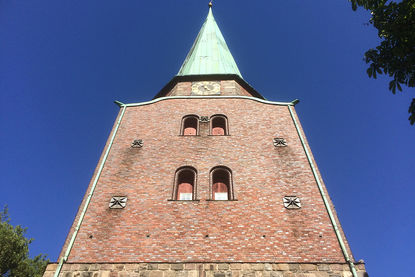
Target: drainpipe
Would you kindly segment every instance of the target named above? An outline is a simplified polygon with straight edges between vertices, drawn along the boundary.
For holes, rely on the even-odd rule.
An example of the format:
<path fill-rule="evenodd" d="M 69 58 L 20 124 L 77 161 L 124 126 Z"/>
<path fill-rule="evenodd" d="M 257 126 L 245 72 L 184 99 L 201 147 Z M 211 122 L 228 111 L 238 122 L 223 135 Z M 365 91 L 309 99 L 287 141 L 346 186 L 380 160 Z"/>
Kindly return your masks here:
<path fill-rule="evenodd" d="M 70 253 L 79 230 L 86 213 L 88 206 L 90 202 L 98 181 L 109 153 L 116 135 L 122 119 L 125 112 L 126 107 L 127 106 L 120 102 L 116 101 L 114 102 L 121 107 L 122 107 L 122 111 L 120 116 L 118 120 L 108 146 L 106 150 L 99 168 L 92 185 L 91 189 L 89 193 L 77 224 L 75 228 L 70 241 L 65 252 L 64 256 L 62 257 L 54 274 L 54 277 L 58 277 L 63 266 L 64 262 L 66 262 Z"/>
<path fill-rule="evenodd" d="M 310 152 L 306 146 L 304 138 L 301 133 L 300 129 L 297 122 L 292 110 L 291 106 L 295 106 L 299 101 L 297 100 L 292 101 L 288 108 L 298 134 L 300 139 L 309 163 L 320 193 L 322 197 L 323 201 L 336 235 L 337 239 L 339 243 L 344 256 L 350 268 L 351 274 L 352 272 L 353 277 L 358 277 L 358 275 L 355 266 L 348 253 L 344 242 L 337 224 L 332 210 L 331 209 L 330 205 L 325 192 L 322 185 L 319 177 L 318 176 L 316 168 L 311 158 Z"/>

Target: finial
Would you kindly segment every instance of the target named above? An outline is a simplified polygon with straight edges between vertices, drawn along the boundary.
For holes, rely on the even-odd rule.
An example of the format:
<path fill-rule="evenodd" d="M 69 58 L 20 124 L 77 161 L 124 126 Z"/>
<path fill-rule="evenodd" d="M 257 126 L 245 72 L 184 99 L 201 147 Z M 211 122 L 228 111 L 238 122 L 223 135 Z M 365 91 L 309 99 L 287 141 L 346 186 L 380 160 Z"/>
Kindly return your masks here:
<path fill-rule="evenodd" d="M 212 1 L 211 0 L 208 5 L 209 5 L 210 9 L 213 5 Z"/>

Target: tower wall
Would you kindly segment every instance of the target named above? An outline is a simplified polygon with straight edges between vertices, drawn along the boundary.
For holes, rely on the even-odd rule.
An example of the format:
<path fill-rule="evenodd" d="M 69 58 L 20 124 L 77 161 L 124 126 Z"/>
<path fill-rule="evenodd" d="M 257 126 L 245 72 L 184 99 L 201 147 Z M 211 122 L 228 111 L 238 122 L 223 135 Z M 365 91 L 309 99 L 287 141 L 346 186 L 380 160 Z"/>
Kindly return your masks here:
<path fill-rule="evenodd" d="M 344 258 L 332 227 L 302 146 L 287 107 L 261 103 L 250 99 L 169 99 L 142 106 L 127 107 L 107 160 L 69 257 L 67 263 L 116 263 L 163 262 L 167 263 L 190 262 L 309 263 L 344 263 Z M 208 136 L 209 123 L 200 123 L 200 136 L 180 136 L 181 118 L 189 114 L 208 116 L 221 113 L 227 116 L 229 125 L 229 136 Z M 209 201 L 209 171 L 216 166 L 226 166 L 232 170 L 235 199 L 231 201 Z M 172 201 L 175 171 L 182 166 L 193 166 L 197 171 L 197 201 Z M 297 210 L 286 209 L 283 204 L 283 196 L 294 195 L 301 199 L 302 208 Z M 108 205 L 112 196 L 127 196 L 128 200 L 125 209 L 109 209 Z M 275 136 L 285 137 L 288 147 L 275 148 L 272 141 Z M 145 145 L 141 148 L 131 148 L 131 142 L 141 138 Z"/>
<path fill-rule="evenodd" d="M 223 80 L 221 81 L 217 81 L 220 85 L 220 95 L 225 96 L 234 96 L 238 95 L 245 96 L 251 96 L 251 94 L 234 80 Z M 187 81 L 189 82 L 178 82 L 173 88 L 166 96 L 188 96 L 192 95 L 192 86 L 193 82 Z"/>

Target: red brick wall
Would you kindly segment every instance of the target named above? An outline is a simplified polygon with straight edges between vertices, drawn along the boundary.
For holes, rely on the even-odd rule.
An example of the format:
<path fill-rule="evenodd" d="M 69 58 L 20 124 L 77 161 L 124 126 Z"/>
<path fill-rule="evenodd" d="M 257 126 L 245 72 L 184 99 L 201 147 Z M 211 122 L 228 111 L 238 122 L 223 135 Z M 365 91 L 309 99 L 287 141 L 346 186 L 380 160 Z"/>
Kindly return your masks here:
<path fill-rule="evenodd" d="M 245 96 L 253 96 L 248 92 L 235 81 L 233 80 L 222 80 L 224 81 L 220 81 L 221 95 L 232 96 L 240 95 Z M 173 88 L 170 92 L 165 95 L 167 96 L 187 96 L 191 95 L 191 90 L 192 82 L 178 82 Z"/>
<path fill-rule="evenodd" d="M 72 263 L 123 262 L 329 262 L 343 263 L 344 259 L 304 152 L 287 107 L 267 104 L 248 99 L 170 99 L 143 106 L 127 107 L 115 140 L 68 261 Z M 189 113 L 204 116 L 223 114 L 227 116 L 229 125 L 229 136 L 208 136 L 208 123 L 200 123 L 200 136 L 180 136 L 181 118 Z M 234 194 L 237 201 L 206 201 L 209 197 L 209 170 L 218 165 L 228 166 L 232 171 Z M 181 166 L 192 166 L 198 171 L 197 182 L 197 201 L 171 201 L 175 172 Z M 283 205 L 282 198 L 287 195 L 295 195 L 301 198 L 302 208 L 298 210 L 287 210 Z M 109 198 L 115 195 L 128 196 L 127 206 L 123 209 L 108 209 Z M 289 146 L 274 148 L 272 140 L 276 136 L 285 138 Z M 130 148 L 133 139 L 143 139 L 143 148 Z"/>

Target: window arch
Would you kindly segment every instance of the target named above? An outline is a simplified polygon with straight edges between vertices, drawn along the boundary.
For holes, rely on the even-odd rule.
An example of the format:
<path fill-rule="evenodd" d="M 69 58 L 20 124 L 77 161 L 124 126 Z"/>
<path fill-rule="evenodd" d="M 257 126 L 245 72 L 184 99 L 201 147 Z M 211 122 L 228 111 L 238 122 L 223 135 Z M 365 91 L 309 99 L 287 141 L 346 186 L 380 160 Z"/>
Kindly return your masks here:
<path fill-rule="evenodd" d="M 217 136 L 223 135 L 227 135 L 229 134 L 228 129 L 228 121 L 226 116 L 222 115 L 213 115 L 211 118 L 210 123 L 211 121 L 210 126 L 211 124 L 210 133 L 212 135 L 219 135 Z"/>
<path fill-rule="evenodd" d="M 192 167 L 182 167 L 177 170 L 175 174 L 173 197 L 174 200 L 196 200 L 196 188 L 197 170 Z"/>
<path fill-rule="evenodd" d="M 190 136 L 194 136 L 199 135 L 199 117 L 196 115 L 187 115 L 182 118 L 181 135 Z"/>
<path fill-rule="evenodd" d="M 219 166 L 212 169 L 210 173 L 211 191 L 211 200 L 234 200 L 233 184 L 232 179 L 232 173 L 230 169 L 222 166 Z"/>

